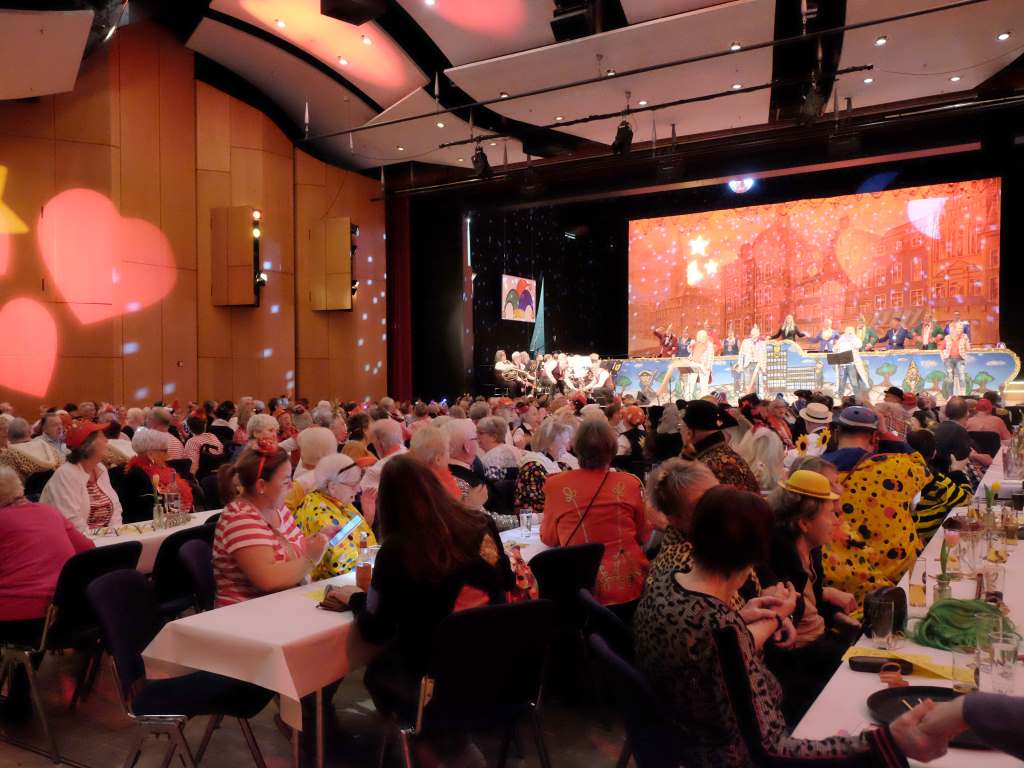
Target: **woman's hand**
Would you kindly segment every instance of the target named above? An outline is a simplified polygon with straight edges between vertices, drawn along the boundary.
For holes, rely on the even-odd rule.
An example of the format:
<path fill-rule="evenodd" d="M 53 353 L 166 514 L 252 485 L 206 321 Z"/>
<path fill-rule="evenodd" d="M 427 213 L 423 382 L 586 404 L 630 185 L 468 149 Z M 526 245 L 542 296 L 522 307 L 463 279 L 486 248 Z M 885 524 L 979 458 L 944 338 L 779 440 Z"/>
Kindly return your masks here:
<path fill-rule="evenodd" d="M 858 602 L 853 594 L 831 587 L 823 587 L 823 599 L 827 602 L 839 608 L 843 614 L 850 614 L 856 611 L 858 607 Z"/>
<path fill-rule="evenodd" d="M 908 758 L 928 762 L 947 753 L 949 737 L 944 731 L 929 731 L 926 725 L 936 709 L 935 701 L 927 699 L 891 723 L 889 727 L 891 735 L 902 753 Z"/>
<path fill-rule="evenodd" d="M 749 600 L 739 612 L 742 619 L 749 626 L 761 621 L 769 620 L 775 623 L 778 609 L 783 605 L 783 601 L 776 597 L 762 594 L 762 596 Z"/>
<path fill-rule="evenodd" d="M 350 603 L 353 595 L 363 592 L 360 588 L 354 585 L 346 585 L 339 587 L 334 587 L 331 591 L 332 596 L 336 596 L 347 605 Z"/>
<path fill-rule="evenodd" d="M 761 595 L 777 598 L 780 602 L 775 611 L 779 615 L 783 617 L 788 617 L 795 611 L 797 600 L 799 595 L 793 586 L 791 582 L 784 583 L 780 582 L 775 585 L 764 588 L 762 588 Z"/>
<path fill-rule="evenodd" d="M 773 641 L 778 648 L 786 649 L 795 647 L 797 639 L 797 630 L 789 617 L 783 618 L 780 628 L 773 635 Z"/>
<path fill-rule="evenodd" d="M 320 561 L 325 551 L 328 544 L 328 538 L 320 532 L 315 535 L 303 538 L 301 545 L 301 553 L 303 558 L 314 564 Z"/>

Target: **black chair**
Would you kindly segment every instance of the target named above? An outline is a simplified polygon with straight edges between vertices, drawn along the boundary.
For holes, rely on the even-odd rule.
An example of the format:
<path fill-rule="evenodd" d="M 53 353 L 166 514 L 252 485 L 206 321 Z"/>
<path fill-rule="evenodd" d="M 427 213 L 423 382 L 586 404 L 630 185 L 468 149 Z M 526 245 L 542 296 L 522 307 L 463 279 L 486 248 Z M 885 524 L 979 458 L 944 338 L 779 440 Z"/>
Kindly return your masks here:
<path fill-rule="evenodd" d="M 212 562 L 212 547 L 204 540 L 192 540 L 183 544 L 178 551 L 178 557 L 183 570 L 188 574 L 194 601 L 194 607 L 197 612 L 205 611 L 213 609 L 216 595 L 216 585 Z"/>
<path fill-rule="evenodd" d="M 517 721 L 529 715 L 542 768 L 550 768 L 550 762 L 540 723 L 539 712 L 546 661 L 557 623 L 557 605 L 545 599 L 514 604 L 494 605 L 457 612 L 445 619 L 435 634 L 427 673 L 420 686 L 419 703 L 412 721 L 404 721 L 399 713 L 382 713 L 396 720 L 406 767 L 412 767 L 410 743 L 415 737 L 444 733 L 462 733 L 501 727 L 504 731 L 498 766 L 504 768 Z M 504 656 L 500 664 L 494 665 L 493 649 L 502 645 L 511 636 L 517 637 L 515 652 Z M 481 669 L 491 670 L 484 685 L 479 675 Z M 389 740 L 386 736 L 381 747 L 381 762 Z"/>
<path fill-rule="evenodd" d="M 201 487 L 207 509 L 220 509 L 224 507 L 220 495 L 218 484 L 218 478 L 216 474 L 204 476 L 199 482 Z"/>
<path fill-rule="evenodd" d="M 190 576 L 179 558 L 179 551 L 184 544 L 198 540 L 212 546 L 214 526 L 207 524 L 182 529 L 171 534 L 162 542 L 156 556 L 152 572 L 153 585 L 161 616 L 166 619 L 174 619 L 194 604 L 194 595 Z"/>
<path fill-rule="evenodd" d="M 191 467 L 191 460 L 187 458 L 183 458 L 181 459 L 168 459 L 166 462 L 167 466 L 171 467 L 180 476 L 191 481 L 193 478 Z"/>
<path fill-rule="evenodd" d="M 124 464 L 108 468 L 108 478 L 113 488 L 118 494 L 120 499 L 120 489 L 124 481 L 125 469 Z"/>
<path fill-rule="evenodd" d="M 562 621 L 578 629 L 582 627 L 583 615 L 578 596 L 580 589 L 593 590 L 599 568 L 604 552 L 604 545 L 600 543 L 589 543 L 565 547 L 552 548 L 539 553 L 530 560 L 530 567 L 536 579 L 541 598 L 551 600 L 559 605 L 559 615 Z"/>
<path fill-rule="evenodd" d="M 488 509 L 497 514 L 510 515 L 515 514 L 514 501 L 514 491 L 519 472 L 518 468 L 509 468 L 502 479 L 494 481 L 488 481 Z"/>
<path fill-rule="evenodd" d="M 599 634 L 610 646 L 615 653 L 628 661 L 633 660 L 633 638 L 631 629 L 621 618 L 608 608 L 597 601 L 589 589 L 581 588 L 577 593 L 585 615 L 583 630 L 586 635 Z"/>
<path fill-rule="evenodd" d="M 205 522 L 206 525 L 211 525 L 215 528 L 221 516 L 221 512 L 216 512 L 208 517 Z"/>
<path fill-rule="evenodd" d="M 992 457 L 996 456 L 1001 447 L 1001 441 L 1000 437 L 996 432 L 986 431 L 972 431 L 968 433 L 972 446 L 977 452 L 986 454 Z"/>
<path fill-rule="evenodd" d="M 232 459 L 229 451 L 223 449 L 219 452 L 214 451 L 215 446 L 207 445 L 201 445 L 200 450 L 198 469 L 196 475 L 196 479 L 202 486 L 202 481 L 205 477 L 216 474 L 220 467 Z"/>
<path fill-rule="evenodd" d="M 24 495 L 30 500 L 38 501 L 44 487 L 54 473 L 52 469 L 33 473 L 26 478 L 24 484 Z"/>
<path fill-rule="evenodd" d="M 103 642 L 113 661 L 118 688 L 127 714 L 141 726 L 132 750 L 125 764 L 129 768 L 135 764 L 147 735 L 167 735 L 169 742 L 162 765 L 170 765 L 176 751 L 186 768 L 193 768 L 200 761 L 213 733 L 225 716 L 237 717 L 256 766 L 266 767 L 248 721 L 264 709 L 273 696 L 272 692 L 251 684 L 207 672 L 198 672 L 164 680 L 146 681 L 142 652 L 162 627 L 152 587 L 143 574 L 133 570 L 124 570 L 102 576 L 90 585 L 87 592 L 101 627 Z M 189 718 L 211 714 L 209 724 L 194 758 L 185 739 L 184 726 Z"/>
<path fill-rule="evenodd" d="M 626 732 L 626 740 L 616 768 L 625 768 L 632 754 L 638 768 L 681 768 L 682 764 L 682 743 L 677 730 L 665 716 L 664 707 L 657 697 L 643 674 L 613 651 L 601 635 L 595 633 L 590 636 L 588 641 L 591 652 L 601 664 L 604 671 L 613 683 L 611 689 L 616 707 L 623 719 Z"/>
<path fill-rule="evenodd" d="M 37 688 L 32 656 L 50 651 L 79 650 L 83 655 L 71 701 L 72 710 L 79 700 L 85 700 L 99 670 L 103 652 L 95 617 L 86 597 L 86 590 L 93 581 L 113 571 L 136 568 L 142 549 L 142 544 L 136 541 L 117 543 L 84 551 L 71 557 L 63 566 L 44 620 L 39 641 L 37 645 L 5 644 L 0 672 L 0 686 L 20 666 L 27 676 L 32 700 L 38 714 L 55 763 L 60 763 L 59 751 Z"/>

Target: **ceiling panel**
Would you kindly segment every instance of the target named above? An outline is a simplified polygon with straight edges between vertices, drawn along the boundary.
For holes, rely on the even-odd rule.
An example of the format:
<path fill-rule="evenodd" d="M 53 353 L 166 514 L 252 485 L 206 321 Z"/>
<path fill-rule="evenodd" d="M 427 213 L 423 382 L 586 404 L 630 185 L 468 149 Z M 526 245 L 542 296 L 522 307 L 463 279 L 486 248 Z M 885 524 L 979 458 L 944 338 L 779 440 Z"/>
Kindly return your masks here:
<path fill-rule="evenodd" d="M 75 83 L 94 15 L 93 10 L 59 11 L 26 11 L 0 10 L 0 74 L 0 100 L 35 97 L 71 91 Z"/>
<path fill-rule="evenodd" d="M 380 105 L 386 107 L 396 102 L 412 90 L 427 83 L 428 79 L 397 44 L 374 23 L 355 26 L 320 14 L 320 0 L 213 0 L 209 8 L 227 14 L 266 31 L 301 48 L 338 72 Z"/>
<path fill-rule="evenodd" d="M 773 0 L 739 0 L 578 40 L 448 70 L 448 75 L 458 85 L 477 99 L 495 98 L 502 90 L 514 94 L 593 77 L 608 68 L 622 71 L 728 49 L 733 40 L 757 40 L 774 24 Z M 713 59 L 629 77 L 614 76 L 592 84 L 519 99 L 501 100 L 490 107 L 508 117 L 535 124 L 551 124 L 559 115 L 566 120 L 622 110 L 627 90 L 631 92 L 633 107 L 642 99 L 652 104 L 730 90 L 735 83 L 747 87 L 771 81 L 771 49 L 736 52 Z M 754 92 L 734 94 L 721 98 L 657 111 L 658 135 L 667 135 L 673 122 L 679 135 L 701 133 L 767 122 L 770 100 L 769 88 Z M 564 127 L 563 131 L 609 144 L 617 119 Z M 633 116 L 635 140 L 650 139 L 652 119 L 650 112 Z"/>
<path fill-rule="evenodd" d="M 629 23 L 634 24 L 655 19 L 727 3 L 731 0 L 620 0 L 622 8 Z M 763 35 L 766 39 L 771 37 L 771 27 L 763 31 Z"/>
<path fill-rule="evenodd" d="M 840 68 L 866 64 L 874 65 L 874 71 L 842 77 L 836 87 L 840 100 L 851 97 L 855 108 L 877 105 L 974 89 L 1024 52 L 1024 3 L 1019 0 L 989 0 L 983 3 L 846 32 Z M 883 4 L 870 0 L 850 0 L 847 12 L 848 23 L 852 24 L 947 4 L 945 0 L 888 0 Z M 995 37 L 1004 30 L 1014 33 L 1008 40 L 1000 42 Z M 885 46 L 877 46 L 874 41 L 883 34 L 887 39 Z M 864 78 L 871 78 L 873 82 L 865 83 Z"/>
<path fill-rule="evenodd" d="M 434 6 L 429 6 L 422 0 L 398 0 L 400 4 L 433 40 L 454 66 L 547 45 L 555 42 L 550 26 L 554 10 L 553 0 L 435 0 Z"/>

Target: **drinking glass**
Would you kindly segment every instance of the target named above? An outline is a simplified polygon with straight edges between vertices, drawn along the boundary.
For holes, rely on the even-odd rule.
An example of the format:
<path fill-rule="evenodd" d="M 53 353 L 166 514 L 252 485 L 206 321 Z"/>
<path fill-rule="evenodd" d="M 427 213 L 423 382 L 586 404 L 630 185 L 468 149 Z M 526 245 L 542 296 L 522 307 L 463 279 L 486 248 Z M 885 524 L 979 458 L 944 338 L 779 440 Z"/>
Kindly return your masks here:
<path fill-rule="evenodd" d="M 1013 492 L 1011 498 L 1013 509 L 1019 512 L 1024 510 L 1024 489 Z"/>
<path fill-rule="evenodd" d="M 875 647 L 881 649 L 889 649 L 892 642 L 893 629 L 894 607 L 892 602 L 884 600 L 869 602 L 865 608 L 865 634 L 871 638 Z"/>
<path fill-rule="evenodd" d="M 952 656 L 953 690 L 959 693 L 968 693 L 978 689 L 978 650 L 976 646 L 959 646 L 953 648 L 951 652 Z"/>
<path fill-rule="evenodd" d="M 1013 548 L 1017 546 L 1019 537 L 1019 525 L 1018 514 L 1016 510 L 1010 507 L 1004 507 L 1003 518 L 1003 530 L 1007 547 Z"/>
<path fill-rule="evenodd" d="M 520 528 L 524 535 L 532 535 L 533 515 L 532 510 L 525 508 L 519 511 L 519 518 Z"/>
<path fill-rule="evenodd" d="M 959 544 L 960 573 L 967 578 L 973 578 L 977 573 L 977 568 L 979 556 L 978 552 L 981 536 L 980 530 L 964 529 L 961 533 Z"/>
<path fill-rule="evenodd" d="M 916 608 L 922 608 L 926 606 L 927 559 L 923 557 L 920 557 L 914 561 L 911 567 L 908 579 L 908 588 L 909 606 Z"/>
<path fill-rule="evenodd" d="M 990 614 L 979 614 L 975 617 L 976 627 L 976 646 L 978 653 L 979 683 L 983 682 L 986 675 L 991 672 L 991 653 L 990 636 L 994 633 L 999 633 L 1003 631 L 1002 617 Z"/>
<path fill-rule="evenodd" d="M 989 637 L 989 645 L 991 649 L 991 673 L 990 677 L 992 692 L 1005 695 L 1014 693 L 1015 672 L 1020 646 L 1020 638 L 1016 633 L 1000 632 L 992 632 Z"/>
<path fill-rule="evenodd" d="M 985 563 L 982 568 L 983 584 L 983 596 L 986 601 L 998 604 L 1002 602 L 1004 597 L 1005 575 L 1005 567 L 996 563 Z"/>

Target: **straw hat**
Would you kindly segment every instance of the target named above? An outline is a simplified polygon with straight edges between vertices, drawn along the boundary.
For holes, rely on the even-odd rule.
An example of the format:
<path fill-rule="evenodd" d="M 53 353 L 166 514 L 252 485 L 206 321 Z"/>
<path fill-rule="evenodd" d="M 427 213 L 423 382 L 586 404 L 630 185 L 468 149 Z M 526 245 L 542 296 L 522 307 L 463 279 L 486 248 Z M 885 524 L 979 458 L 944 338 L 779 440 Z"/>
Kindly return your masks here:
<path fill-rule="evenodd" d="M 832 421 L 832 412 L 825 403 L 811 402 L 799 411 L 799 416 L 806 422 L 816 424 L 830 424 Z"/>
<path fill-rule="evenodd" d="M 827 478 L 819 473 L 809 470 L 796 470 L 787 479 L 777 482 L 780 487 L 792 493 L 822 500 L 836 500 L 840 496 L 831 491 L 831 487 Z"/>

